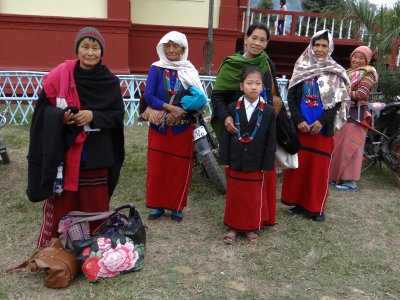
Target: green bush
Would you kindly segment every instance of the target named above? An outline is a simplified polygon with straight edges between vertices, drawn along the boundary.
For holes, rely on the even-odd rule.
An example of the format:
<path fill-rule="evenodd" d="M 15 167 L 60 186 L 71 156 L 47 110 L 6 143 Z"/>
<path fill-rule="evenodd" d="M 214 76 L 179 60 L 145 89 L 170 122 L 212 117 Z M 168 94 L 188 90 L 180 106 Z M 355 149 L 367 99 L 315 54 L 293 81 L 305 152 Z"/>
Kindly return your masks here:
<path fill-rule="evenodd" d="M 395 69 L 389 68 L 380 72 L 378 89 L 383 93 L 384 97 L 384 98 L 388 100 L 388 102 L 393 102 L 396 96 L 400 96 L 400 69 Z"/>

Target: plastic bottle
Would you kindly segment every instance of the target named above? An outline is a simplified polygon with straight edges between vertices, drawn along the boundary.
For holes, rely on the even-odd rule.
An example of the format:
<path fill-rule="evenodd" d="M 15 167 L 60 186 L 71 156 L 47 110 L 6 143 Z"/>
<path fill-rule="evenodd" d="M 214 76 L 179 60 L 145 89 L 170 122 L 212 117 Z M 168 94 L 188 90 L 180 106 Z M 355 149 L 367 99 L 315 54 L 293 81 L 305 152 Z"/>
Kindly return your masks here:
<path fill-rule="evenodd" d="M 64 179 L 63 176 L 63 162 L 61 162 L 57 168 L 57 174 L 53 187 L 53 194 L 56 195 L 61 195 L 63 192 Z"/>

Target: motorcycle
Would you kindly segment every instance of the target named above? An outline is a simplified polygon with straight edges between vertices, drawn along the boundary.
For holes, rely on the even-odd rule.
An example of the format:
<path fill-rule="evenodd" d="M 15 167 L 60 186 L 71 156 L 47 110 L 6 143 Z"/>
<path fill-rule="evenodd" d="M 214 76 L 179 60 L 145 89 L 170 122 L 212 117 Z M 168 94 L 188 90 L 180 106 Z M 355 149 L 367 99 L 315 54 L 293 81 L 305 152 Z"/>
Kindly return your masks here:
<path fill-rule="evenodd" d="M 213 184 L 217 190 L 222 195 L 226 193 L 226 180 L 225 175 L 221 167 L 218 163 L 217 159 L 218 155 L 218 143 L 216 138 L 209 128 L 207 124 L 208 119 L 205 119 L 202 114 L 193 115 L 194 120 L 193 121 L 194 125 L 193 138 L 195 151 L 195 155 L 196 159 L 195 166 L 198 166 L 201 170 L 200 174 L 205 174 L 210 180 Z"/>
<path fill-rule="evenodd" d="M 0 153 L 1 161 L 3 164 L 7 164 L 10 163 L 10 159 L 8 155 L 7 148 L 7 147 L 2 136 L 0 134 Z M 6 124 L 7 120 L 5 114 L 6 116 L 7 109 L 0 114 L 0 129 L 4 127 Z"/>
<path fill-rule="evenodd" d="M 397 184 L 400 185 L 400 102 L 398 98 L 397 101 L 393 103 L 387 104 L 379 102 L 373 102 L 368 105 L 372 116 L 372 126 L 368 127 L 369 130 L 367 134 L 364 150 L 364 160 L 362 166 L 362 172 L 365 172 L 378 162 L 381 167 L 382 161 L 389 167 L 393 174 Z"/>

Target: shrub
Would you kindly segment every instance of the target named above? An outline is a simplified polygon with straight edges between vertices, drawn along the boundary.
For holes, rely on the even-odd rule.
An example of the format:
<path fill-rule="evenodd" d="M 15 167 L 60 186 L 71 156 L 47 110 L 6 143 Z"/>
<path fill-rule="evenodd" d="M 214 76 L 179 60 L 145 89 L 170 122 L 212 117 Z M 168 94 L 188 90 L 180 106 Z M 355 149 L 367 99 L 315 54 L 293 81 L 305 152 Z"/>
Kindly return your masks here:
<path fill-rule="evenodd" d="M 385 69 L 380 72 L 378 89 L 383 93 L 384 97 L 384 98 L 388 100 L 388 102 L 392 102 L 394 101 L 396 96 L 400 96 L 400 70 L 399 68 L 395 69 L 390 68 L 386 69 Z"/>

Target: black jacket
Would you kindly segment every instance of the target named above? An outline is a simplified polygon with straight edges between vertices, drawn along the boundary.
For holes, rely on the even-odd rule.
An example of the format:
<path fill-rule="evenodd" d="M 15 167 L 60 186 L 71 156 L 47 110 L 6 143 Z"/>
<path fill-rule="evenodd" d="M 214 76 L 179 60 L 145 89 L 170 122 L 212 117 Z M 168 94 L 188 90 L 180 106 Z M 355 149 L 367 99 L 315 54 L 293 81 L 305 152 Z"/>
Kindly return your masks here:
<path fill-rule="evenodd" d="M 287 101 L 292 119 L 297 129 L 297 125 L 305 120 L 300 111 L 300 106 L 303 94 L 303 82 L 302 82 L 290 88 L 288 92 Z M 333 108 L 325 110 L 318 120 L 323 126 L 322 130 L 323 130 L 322 134 L 326 136 L 334 136 L 334 119 L 336 115 L 337 110 L 339 109 L 341 104 L 337 103 Z"/>
<path fill-rule="evenodd" d="M 57 173 L 57 167 L 64 159 L 65 153 L 73 142 L 80 131 L 70 127 L 67 131 L 63 123 L 64 114 L 64 110 L 52 105 L 46 97 L 43 90 L 34 109 L 30 133 L 29 151 L 27 156 L 28 162 L 28 184 L 26 192 L 30 201 L 35 202 L 41 201 L 53 195 L 53 186 Z"/>
<path fill-rule="evenodd" d="M 274 170 L 275 155 L 276 147 L 276 122 L 273 108 L 269 105 L 265 105 L 261 124 L 253 140 L 248 143 L 241 143 L 236 139 L 234 134 L 230 134 L 225 130 L 221 144 L 220 157 L 221 164 L 228 165 L 236 170 L 247 171 L 254 171 L 261 170 L 270 171 Z M 239 111 L 241 136 L 250 136 L 255 128 L 257 121 L 259 109 L 259 103 L 252 115 L 248 123 L 247 119 L 243 101 Z M 228 112 L 235 120 L 235 109 L 236 103 L 231 103 L 228 107 Z"/>
<path fill-rule="evenodd" d="M 219 141 L 221 140 L 222 132 L 224 127 L 224 121 L 228 116 L 228 112 L 227 108 L 230 103 L 235 102 L 244 94 L 239 89 L 235 90 L 213 90 L 211 96 L 212 110 L 213 112 L 212 117 L 211 124 Z M 264 75 L 263 79 L 263 83 L 266 89 L 267 100 L 268 104 L 267 106 L 272 105 L 272 84 L 274 84 L 279 97 L 279 87 L 274 79 L 276 76 L 275 67 L 272 61 L 269 58 L 268 61 L 270 68 Z"/>
<path fill-rule="evenodd" d="M 106 66 L 99 64 L 90 70 L 86 70 L 79 67 L 77 62 L 74 69 L 74 76 L 81 109 L 91 110 L 93 114 L 93 120 L 90 125 L 94 129 L 100 129 L 100 131 L 89 132 L 83 146 L 80 169 L 89 170 L 108 168 L 108 178 L 109 196 L 111 196 L 117 184 L 125 154 L 124 145 L 124 106 L 118 78 L 110 72 Z M 44 89 L 40 95 L 33 114 L 28 159 L 28 184 L 27 193 L 29 200 L 36 202 L 43 200 L 53 195 L 53 183 L 56 177 L 58 163 L 65 160 L 65 154 L 77 136 L 83 129 L 74 125 L 63 125 L 64 110 L 53 106 L 48 99 Z"/>

